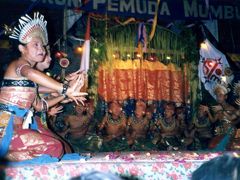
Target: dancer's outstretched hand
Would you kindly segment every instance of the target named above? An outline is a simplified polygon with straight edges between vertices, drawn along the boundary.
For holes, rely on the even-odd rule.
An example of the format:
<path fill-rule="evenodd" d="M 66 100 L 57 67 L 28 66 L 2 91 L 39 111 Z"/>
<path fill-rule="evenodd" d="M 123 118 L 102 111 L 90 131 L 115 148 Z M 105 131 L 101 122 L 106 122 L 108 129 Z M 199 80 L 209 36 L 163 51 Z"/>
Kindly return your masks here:
<path fill-rule="evenodd" d="M 82 104 L 84 107 L 84 104 L 85 106 L 84 101 L 86 101 L 86 98 L 82 96 L 78 96 L 80 97 L 76 97 L 76 100 Z"/>
<path fill-rule="evenodd" d="M 85 100 L 86 102 L 86 98 L 82 96 L 78 96 L 80 97 L 75 97 L 75 99 L 83 105 L 85 105 L 84 102 Z M 68 102 L 73 102 L 74 100 L 70 98 L 66 98 L 68 99 L 64 99 L 64 100 L 60 102 L 63 104 L 70 103 Z"/>
<path fill-rule="evenodd" d="M 70 74 L 68 74 L 65 78 L 65 80 L 70 81 L 77 79 L 79 74 L 82 74 L 82 71 L 79 70 L 74 72 Z"/>
<path fill-rule="evenodd" d="M 85 80 L 84 82 L 85 78 L 85 75 L 82 73 L 80 74 L 79 75 L 77 80 L 78 82 L 78 84 L 75 89 L 77 92 L 80 92 L 81 89 L 84 85 Z"/>
<path fill-rule="evenodd" d="M 68 91 L 70 92 L 67 92 L 67 96 L 74 101 L 76 101 L 74 102 L 78 105 L 80 104 L 77 102 L 81 102 L 84 106 L 84 101 L 86 100 L 84 96 L 87 96 L 88 94 L 89 93 L 81 92 L 76 92 L 72 91 L 71 87 Z"/>
<path fill-rule="evenodd" d="M 59 113 L 63 112 L 63 106 L 59 106 L 57 105 L 52 107 L 51 107 L 48 112 L 49 115 L 54 116 Z"/>
<path fill-rule="evenodd" d="M 76 82 L 78 82 L 78 84 L 76 90 L 76 91 L 80 91 L 80 89 L 84 86 L 85 74 L 81 73 L 76 74 L 72 75 L 68 84 L 70 85 L 68 86 L 72 86 L 76 85 Z"/>
<path fill-rule="evenodd" d="M 88 95 L 88 94 L 84 92 L 80 92 L 80 89 L 83 87 L 84 83 L 84 74 L 79 74 L 77 80 L 73 83 L 75 84 L 70 85 L 70 86 L 67 91 L 66 95 L 70 98 L 75 101 L 78 106 L 79 103 L 78 102 L 84 103 L 82 102 L 85 100 L 84 96 Z"/>

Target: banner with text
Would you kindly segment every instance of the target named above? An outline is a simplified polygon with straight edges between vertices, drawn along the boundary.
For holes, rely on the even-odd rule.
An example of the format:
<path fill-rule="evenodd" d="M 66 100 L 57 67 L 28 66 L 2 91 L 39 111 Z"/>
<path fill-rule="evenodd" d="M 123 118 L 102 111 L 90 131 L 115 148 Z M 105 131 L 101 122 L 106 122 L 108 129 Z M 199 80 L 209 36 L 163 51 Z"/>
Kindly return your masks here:
<path fill-rule="evenodd" d="M 206 2 L 202 0 L 161 0 L 158 12 L 159 19 L 180 19 L 198 20 L 215 19 L 223 19 L 227 20 L 232 19 L 240 19 L 240 7 L 239 3 L 233 3 L 236 1 L 230 0 L 209 0 L 209 3 L 206 4 Z M 145 19 L 149 19 L 154 17 L 154 14 L 157 8 L 157 0 L 89 0 L 85 5 L 81 7 L 82 10 L 95 13 L 112 15 L 121 16 L 133 17 Z"/>
<path fill-rule="evenodd" d="M 20 0 L 22 1 L 18 0 L 13 0 L 10 2 L 18 4 L 17 3 L 21 4 L 25 3 L 29 4 L 27 3 L 34 3 L 39 7 L 44 7 L 60 9 L 66 8 L 71 9 L 76 9 L 80 8 L 82 4 L 82 0 Z"/>

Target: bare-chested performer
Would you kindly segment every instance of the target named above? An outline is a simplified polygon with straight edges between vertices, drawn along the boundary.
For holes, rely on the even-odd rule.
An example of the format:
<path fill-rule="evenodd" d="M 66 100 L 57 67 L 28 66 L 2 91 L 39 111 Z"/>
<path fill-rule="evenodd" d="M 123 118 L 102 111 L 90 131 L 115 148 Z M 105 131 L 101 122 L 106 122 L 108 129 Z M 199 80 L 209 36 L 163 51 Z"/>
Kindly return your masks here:
<path fill-rule="evenodd" d="M 126 145 L 125 140 L 127 138 L 125 138 L 127 126 L 127 120 L 124 113 L 123 114 L 122 106 L 116 101 L 112 101 L 114 102 L 109 103 L 109 110 L 108 112 L 103 119 L 99 126 L 99 132 L 101 132 L 105 131 L 105 133 L 101 133 L 104 135 L 103 140 L 103 148 L 105 151 L 109 151 L 120 150 L 124 149 Z"/>
<path fill-rule="evenodd" d="M 164 109 L 164 116 L 159 119 L 160 130 L 160 134 L 158 136 L 158 140 L 154 139 L 157 143 L 159 149 L 162 150 L 177 150 L 180 148 L 181 144 L 179 139 L 178 128 L 178 124 L 175 117 L 175 105 L 172 103 L 166 103 Z"/>
<path fill-rule="evenodd" d="M 133 116 L 128 119 L 128 127 L 129 125 L 128 132 L 128 142 L 131 147 L 132 145 L 132 149 L 137 150 L 143 150 L 148 149 L 147 136 L 147 135 L 149 128 L 149 121 L 151 117 L 151 115 L 149 111 L 149 108 L 147 113 L 146 115 L 147 107 L 147 106 L 145 102 L 141 100 L 138 100 L 136 103 L 134 114 Z"/>

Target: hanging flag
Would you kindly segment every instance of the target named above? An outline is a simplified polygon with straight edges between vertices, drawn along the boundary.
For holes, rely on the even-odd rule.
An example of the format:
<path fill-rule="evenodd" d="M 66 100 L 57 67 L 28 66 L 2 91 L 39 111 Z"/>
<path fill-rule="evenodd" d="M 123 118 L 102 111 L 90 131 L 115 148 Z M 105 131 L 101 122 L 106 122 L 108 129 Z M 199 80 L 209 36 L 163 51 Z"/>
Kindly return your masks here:
<path fill-rule="evenodd" d="M 71 9 L 67 9 L 66 12 L 66 20 L 67 18 L 66 31 L 67 31 L 72 28 L 75 23 L 81 18 L 82 14 L 81 12 L 77 12 L 77 11 Z"/>
<path fill-rule="evenodd" d="M 139 57 L 143 57 L 143 52 L 144 54 L 147 50 L 147 38 L 146 27 L 144 23 L 139 23 L 137 35 L 137 53 L 141 56 Z"/>
<path fill-rule="evenodd" d="M 209 0 L 205 0 L 205 4 L 207 9 L 209 10 Z"/>
<path fill-rule="evenodd" d="M 204 24 L 204 25 L 208 30 L 214 37 L 217 41 L 219 41 L 218 26 L 218 21 L 216 20 L 205 20 L 201 22 L 205 23 Z"/>
<path fill-rule="evenodd" d="M 146 27 L 144 23 L 140 23 L 138 29 L 138 44 L 142 44 L 142 51 L 145 52 L 147 51 L 147 38 Z"/>
<path fill-rule="evenodd" d="M 90 55 L 90 17 L 88 16 L 86 31 L 85 36 L 85 43 L 84 41 L 82 56 L 81 61 L 80 70 L 86 73 L 87 73 L 89 69 Z"/>
<path fill-rule="evenodd" d="M 213 46 L 207 38 L 201 45 L 200 52 L 200 59 L 199 63 L 198 70 L 199 77 L 204 85 L 205 89 L 215 98 L 216 98 L 213 91 L 215 86 L 218 84 L 223 84 L 221 85 L 227 86 L 230 84 L 233 79 L 233 75 L 228 62 L 225 55 Z"/>

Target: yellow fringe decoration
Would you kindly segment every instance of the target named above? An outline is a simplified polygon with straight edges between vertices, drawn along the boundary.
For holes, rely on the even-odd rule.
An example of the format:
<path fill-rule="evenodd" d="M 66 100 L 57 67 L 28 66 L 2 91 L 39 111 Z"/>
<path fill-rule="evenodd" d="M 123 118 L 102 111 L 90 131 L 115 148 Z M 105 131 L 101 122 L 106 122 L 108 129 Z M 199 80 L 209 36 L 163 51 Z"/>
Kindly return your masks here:
<path fill-rule="evenodd" d="M 157 0 L 157 8 L 155 14 L 153 23 L 151 31 L 149 38 L 149 42 L 153 39 L 156 29 L 157 22 L 158 18 L 158 12 L 160 1 L 161 0 Z"/>

